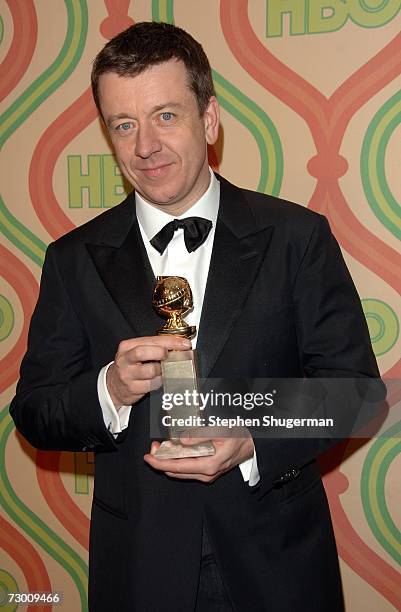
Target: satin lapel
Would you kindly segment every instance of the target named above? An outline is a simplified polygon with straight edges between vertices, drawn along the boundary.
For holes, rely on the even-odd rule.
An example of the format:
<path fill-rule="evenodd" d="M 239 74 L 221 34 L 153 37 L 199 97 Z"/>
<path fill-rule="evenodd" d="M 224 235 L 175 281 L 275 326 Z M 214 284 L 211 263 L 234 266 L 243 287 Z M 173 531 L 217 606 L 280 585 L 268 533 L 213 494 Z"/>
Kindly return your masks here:
<path fill-rule="evenodd" d="M 137 336 L 155 335 L 155 331 L 161 325 L 161 319 L 154 311 L 152 307 L 152 295 L 156 280 L 153 274 L 143 243 L 136 217 L 123 243 L 119 246 L 92 244 L 87 246 L 100 276 L 113 299 L 132 328 Z"/>
<path fill-rule="evenodd" d="M 236 321 L 241 314 L 244 303 L 251 289 L 268 249 L 274 228 L 265 223 L 263 227 L 257 227 L 246 201 L 240 196 L 241 191 L 224 181 L 221 185 L 220 209 L 202 312 L 197 345 L 201 377 L 206 378 L 212 369 Z"/>

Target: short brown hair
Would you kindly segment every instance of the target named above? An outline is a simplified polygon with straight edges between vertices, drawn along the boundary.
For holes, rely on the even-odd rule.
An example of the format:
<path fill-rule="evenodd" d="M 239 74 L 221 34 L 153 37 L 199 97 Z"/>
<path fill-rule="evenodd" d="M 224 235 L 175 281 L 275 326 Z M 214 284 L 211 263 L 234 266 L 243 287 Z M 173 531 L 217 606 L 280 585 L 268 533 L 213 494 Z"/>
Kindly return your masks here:
<path fill-rule="evenodd" d="M 110 40 L 98 54 L 94 61 L 91 78 L 93 96 L 97 107 L 100 112 L 99 94 L 98 89 L 99 77 L 104 73 L 113 72 L 121 76 L 135 76 L 144 71 L 151 66 L 174 59 L 181 60 L 186 67 L 189 79 L 189 86 L 196 98 L 200 114 L 205 112 L 211 97 L 215 94 L 210 65 L 207 57 L 201 45 L 192 36 L 182 29 L 171 24 L 155 22 L 140 22 L 130 27 Z"/>

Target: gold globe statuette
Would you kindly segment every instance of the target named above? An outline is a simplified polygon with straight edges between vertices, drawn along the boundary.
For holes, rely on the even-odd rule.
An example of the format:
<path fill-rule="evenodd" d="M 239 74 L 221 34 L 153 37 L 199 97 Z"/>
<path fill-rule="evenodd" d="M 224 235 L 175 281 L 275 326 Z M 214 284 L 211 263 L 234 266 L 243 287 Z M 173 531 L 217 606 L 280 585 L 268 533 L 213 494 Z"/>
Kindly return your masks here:
<path fill-rule="evenodd" d="M 167 319 L 166 323 L 161 329 L 157 330 L 157 334 L 172 334 L 181 336 L 186 338 L 190 338 L 194 336 L 196 332 L 196 327 L 188 325 L 182 318 L 193 306 L 192 292 L 189 284 L 186 278 L 175 276 L 158 276 L 153 296 L 153 307 L 159 315 Z"/>
<path fill-rule="evenodd" d="M 166 319 L 164 326 L 156 331 L 158 335 L 168 334 L 177 335 L 190 339 L 196 334 L 196 327 L 188 325 L 183 317 L 193 306 L 192 291 L 186 278 L 177 276 L 158 276 L 152 299 L 153 308 L 160 316 Z M 158 458 L 176 458 L 206 456 L 212 455 L 216 452 L 212 442 L 183 446 L 178 442 L 183 431 L 190 431 L 191 427 L 187 422 L 196 422 L 200 417 L 199 403 L 195 401 L 188 404 L 173 405 L 170 414 L 172 425 L 168 428 L 169 440 L 163 441 L 155 454 Z M 184 396 L 189 392 L 188 397 L 196 397 L 193 392 L 198 393 L 197 358 L 195 350 L 175 351 L 169 351 L 168 357 L 161 362 L 163 385 L 163 391 L 171 397 Z"/>

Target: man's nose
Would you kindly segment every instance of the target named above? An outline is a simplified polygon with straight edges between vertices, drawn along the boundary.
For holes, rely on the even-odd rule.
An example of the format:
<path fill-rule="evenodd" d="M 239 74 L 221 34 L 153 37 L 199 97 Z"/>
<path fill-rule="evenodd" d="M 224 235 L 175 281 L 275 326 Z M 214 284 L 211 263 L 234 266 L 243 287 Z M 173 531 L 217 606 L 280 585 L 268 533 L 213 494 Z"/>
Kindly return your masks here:
<path fill-rule="evenodd" d="M 142 158 L 146 158 L 150 157 L 154 153 L 160 151 L 161 145 L 158 133 L 156 127 L 151 124 L 143 124 L 138 127 L 135 147 L 135 151 L 136 155 Z"/>

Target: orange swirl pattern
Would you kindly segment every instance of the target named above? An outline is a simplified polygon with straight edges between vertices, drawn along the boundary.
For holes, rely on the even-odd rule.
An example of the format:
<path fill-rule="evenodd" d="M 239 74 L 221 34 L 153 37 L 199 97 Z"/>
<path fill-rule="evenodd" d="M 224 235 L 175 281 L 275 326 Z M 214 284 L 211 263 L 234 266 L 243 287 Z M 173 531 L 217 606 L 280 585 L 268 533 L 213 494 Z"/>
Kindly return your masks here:
<path fill-rule="evenodd" d="M 341 501 L 341 495 L 349 488 L 349 482 L 345 475 L 338 468 L 323 480 L 330 502 L 330 508 L 334 521 L 334 528 L 339 555 L 355 572 L 361 576 L 399 610 L 401 606 L 400 573 L 371 549 L 357 533 L 343 508 Z"/>
<path fill-rule="evenodd" d="M 123 30 L 134 24 L 134 20 L 127 15 L 130 3 L 130 0 L 104 0 L 105 5 L 108 12 L 108 17 L 101 22 L 100 31 L 104 38 L 110 39 Z"/>
<path fill-rule="evenodd" d="M 67 144 L 97 118 L 97 112 L 92 97 L 90 87 L 81 96 L 48 127 L 39 140 L 32 157 L 29 173 L 29 187 L 32 204 L 40 221 L 51 237 L 55 240 L 75 227 L 69 218 L 63 211 L 54 193 L 52 180 L 57 159 Z"/>
<path fill-rule="evenodd" d="M 29 174 L 29 186 L 32 203 L 39 219 L 51 237 L 55 240 L 75 227 L 69 218 L 63 211 L 55 195 L 53 188 L 53 176 L 55 166 L 60 155 L 69 142 L 87 128 L 90 123 L 98 118 L 97 110 L 93 100 L 91 89 L 89 88 L 74 101 L 46 130 L 41 137 L 33 154 Z M 127 15 L 129 0 L 121 0 L 114 2 L 105 0 L 106 5 L 109 15 L 100 25 L 101 32 L 105 37 L 110 38 L 123 29 L 134 23 Z"/>
<path fill-rule="evenodd" d="M 41 491 L 49 507 L 60 522 L 80 545 L 87 551 L 89 547 L 89 519 L 79 508 L 74 502 L 64 486 L 60 475 L 59 468 L 61 453 L 56 452 L 50 453 L 38 450 L 36 460 L 36 471 L 38 483 Z"/>
<path fill-rule="evenodd" d="M 19 365 L 26 349 L 28 330 L 29 323 L 37 297 L 37 283 L 32 274 L 24 264 L 8 250 L 0 244 L 0 276 L 6 280 L 13 288 L 17 294 L 23 309 L 24 317 L 23 327 L 21 332 L 13 347 L 0 361 L 0 392 L 4 391 L 18 379 L 19 369 Z"/>
<path fill-rule="evenodd" d="M 51 582 L 44 563 L 30 542 L 15 529 L 13 525 L 7 521 L 0 515 L 0 547 L 8 553 L 21 569 L 26 580 L 26 590 L 33 592 L 43 591 L 47 592 L 51 591 Z M 46 612 L 52 609 L 52 606 L 28 606 L 27 611 Z"/>
<path fill-rule="evenodd" d="M 7 0 L 7 4 L 12 16 L 14 30 L 12 42 L 7 54 L 0 67 L 0 100 L 3 100 L 13 89 L 25 73 L 30 63 L 36 45 L 37 37 L 37 19 L 35 9 L 32 0 Z"/>
<path fill-rule="evenodd" d="M 330 506 L 338 552 L 341 558 L 359 575 L 399 610 L 401 606 L 400 573 L 368 546 L 358 534 L 343 507 L 341 497 L 349 487 L 349 480 L 338 465 L 342 460 L 345 452 L 350 452 L 353 444 L 357 449 L 364 439 L 354 441 L 342 443 L 320 459 L 319 463 L 325 475 L 323 479 Z M 332 465 L 337 466 L 333 470 Z"/>
<path fill-rule="evenodd" d="M 397 36 L 375 56 L 344 82 L 328 99 L 309 83 L 277 59 L 257 38 L 248 18 L 248 3 L 241 0 L 221 0 L 220 11 L 222 29 L 230 49 L 243 68 L 260 84 L 290 107 L 306 121 L 316 145 L 317 155 L 308 162 L 308 170 L 318 181 L 309 205 L 313 209 L 323 213 L 330 219 L 332 228 L 341 245 L 354 257 L 401 293 L 401 254 L 382 242 L 358 221 L 347 204 L 337 181 L 347 170 L 348 162 L 338 154 L 346 128 L 353 114 L 379 90 L 401 73 L 401 33 Z"/>

